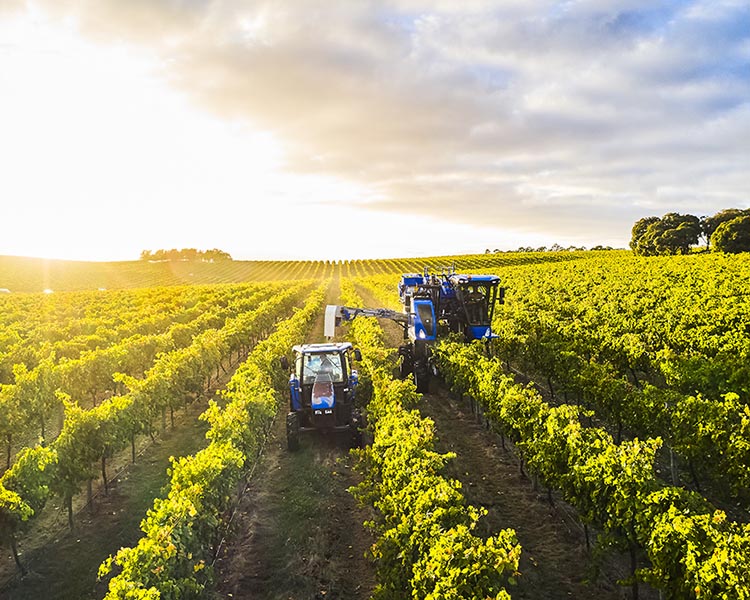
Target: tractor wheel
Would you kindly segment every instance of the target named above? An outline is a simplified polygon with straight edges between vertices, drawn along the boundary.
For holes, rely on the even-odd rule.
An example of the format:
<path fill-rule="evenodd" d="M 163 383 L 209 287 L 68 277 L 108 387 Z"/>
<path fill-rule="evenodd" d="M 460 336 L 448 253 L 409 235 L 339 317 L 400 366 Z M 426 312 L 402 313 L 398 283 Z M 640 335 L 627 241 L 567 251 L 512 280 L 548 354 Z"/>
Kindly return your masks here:
<path fill-rule="evenodd" d="M 299 449 L 299 436 L 300 430 L 299 415 L 295 412 L 287 413 L 286 423 L 287 441 L 288 451 L 295 451 Z"/>
<path fill-rule="evenodd" d="M 409 345 L 405 345 L 400 347 L 399 348 L 399 376 L 402 380 L 407 378 L 414 371 L 414 365 L 412 349 Z"/>
<path fill-rule="evenodd" d="M 420 359 L 414 362 L 414 380 L 418 393 L 429 393 L 429 385 L 430 373 L 425 359 Z"/>

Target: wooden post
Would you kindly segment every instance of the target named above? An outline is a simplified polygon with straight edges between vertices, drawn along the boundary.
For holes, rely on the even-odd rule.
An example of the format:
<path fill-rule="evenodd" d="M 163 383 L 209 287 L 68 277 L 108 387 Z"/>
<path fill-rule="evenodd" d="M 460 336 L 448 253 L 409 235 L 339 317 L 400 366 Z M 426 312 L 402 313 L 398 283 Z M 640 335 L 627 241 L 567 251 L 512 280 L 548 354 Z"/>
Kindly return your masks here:
<path fill-rule="evenodd" d="M 101 472 L 105 493 L 108 497 L 109 492 L 109 488 L 106 471 L 106 454 L 103 454 L 101 458 Z"/>
<path fill-rule="evenodd" d="M 89 511 L 93 516 L 94 512 L 93 489 L 92 480 L 90 477 L 87 481 L 87 496 Z"/>
<path fill-rule="evenodd" d="M 27 575 L 27 571 L 24 566 L 21 562 L 18 552 L 17 543 L 15 538 L 15 534 L 11 534 L 10 540 L 13 557 L 17 567 L 23 576 Z"/>
<path fill-rule="evenodd" d="M 73 512 L 72 501 L 72 494 L 68 493 L 70 494 L 66 494 L 65 501 L 67 509 L 68 519 L 68 523 L 70 531 L 74 530 Z"/>

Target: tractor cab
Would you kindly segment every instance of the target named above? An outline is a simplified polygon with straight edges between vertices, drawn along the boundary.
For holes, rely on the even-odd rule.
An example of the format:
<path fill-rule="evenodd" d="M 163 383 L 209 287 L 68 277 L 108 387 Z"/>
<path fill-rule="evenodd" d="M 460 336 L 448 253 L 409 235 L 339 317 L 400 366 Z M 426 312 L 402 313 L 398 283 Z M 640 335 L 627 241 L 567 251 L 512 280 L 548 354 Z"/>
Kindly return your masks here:
<path fill-rule="evenodd" d="M 464 332 L 467 339 L 478 339 L 492 337 L 491 326 L 495 304 L 504 300 L 504 289 L 499 287 L 499 277 L 492 275 L 452 275 L 450 279 L 460 311 L 459 321 L 464 325 Z"/>
<path fill-rule="evenodd" d="M 312 430 L 336 431 L 351 430 L 354 438 L 360 435 L 359 429 L 362 417 L 358 409 L 354 406 L 355 390 L 358 383 L 358 375 L 352 364 L 352 358 L 359 358 L 359 351 L 353 350 L 352 343 L 339 343 L 307 344 L 294 346 L 295 357 L 293 371 L 289 378 L 290 394 L 290 411 L 287 417 L 287 434 L 289 449 L 298 448 L 298 436 L 300 432 Z"/>
<path fill-rule="evenodd" d="M 431 342 L 448 333 L 462 333 L 467 340 L 471 340 L 492 337 L 491 325 L 495 304 L 503 302 L 504 288 L 499 287 L 500 277 L 493 275 L 470 275 L 456 274 L 454 269 L 446 267 L 439 274 L 431 273 L 426 269 L 423 274 L 403 274 L 399 286 L 399 294 L 405 313 L 410 314 L 411 318 L 406 332 L 411 340 L 420 343 Z"/>

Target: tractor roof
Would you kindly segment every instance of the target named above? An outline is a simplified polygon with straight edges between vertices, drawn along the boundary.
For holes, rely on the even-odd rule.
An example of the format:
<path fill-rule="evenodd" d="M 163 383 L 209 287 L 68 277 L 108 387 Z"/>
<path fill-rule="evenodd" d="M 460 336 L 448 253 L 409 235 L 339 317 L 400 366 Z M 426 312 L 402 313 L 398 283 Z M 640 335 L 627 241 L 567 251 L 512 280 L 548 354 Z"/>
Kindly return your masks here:
<path fill-rule="evenodd" d="M 461 284 L 473 282 L 480 283 L 499 283 L 500 279 L 497 275 L 487 275 L 471 274 L 467 275 L 463 274 L 457 274 L 450 277 L 451 281 L 455 284 Z"/>
<path fill-rule="evenodd" d="M 331 342 L 329 343 L 308 344 L 296 345 L 292 348 L 295 352 L 304 354 L 319 353 L 339 353 L 352 348 L 352 344 L 349 342 L 339 342 L 335 343 Z"/>

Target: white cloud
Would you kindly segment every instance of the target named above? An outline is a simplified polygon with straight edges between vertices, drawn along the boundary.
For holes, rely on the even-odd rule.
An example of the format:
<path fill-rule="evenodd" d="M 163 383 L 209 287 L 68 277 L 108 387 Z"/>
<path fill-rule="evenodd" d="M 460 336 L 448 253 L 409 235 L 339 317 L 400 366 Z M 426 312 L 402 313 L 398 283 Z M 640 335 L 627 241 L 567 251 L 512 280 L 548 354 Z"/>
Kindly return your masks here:
<path fill-rule="evenodd" d="M 750 31 L 737 24 L 748 21 L 750 10 L 744 2 L 651 3 L 644 0 L 529 2 L 395 0 L 332 4 L 317 1 L 275 0 L 240 6 L 222 1 L 165 2 L 104 0 L 72 3 L 48 0 L 31 3 L 69 20 L 98 43 L 136 44 L 159 64 L 160 75 L 190 102 L 222 119 L 270 132 L 277 146 L 279 166 L 289 173 L 315 175 L 348 191 L 327 198 L 326 205 L 345 202 L 418 218 L 429 213 L 436 224 L 495 225 L 498 230 L 534 230 L 554 241 L 583 236 L 593 245 L 599 233 L 626 243 L 632 223 L 647 210 L 709 213 L 729 206 L 748 206 L 750 140 Z M 243 188 L 241 179 L 228 178 L 221 192 L 231 199 Z M 283 202 L 290 196 L 279 185 L 267 189 Z"/>

